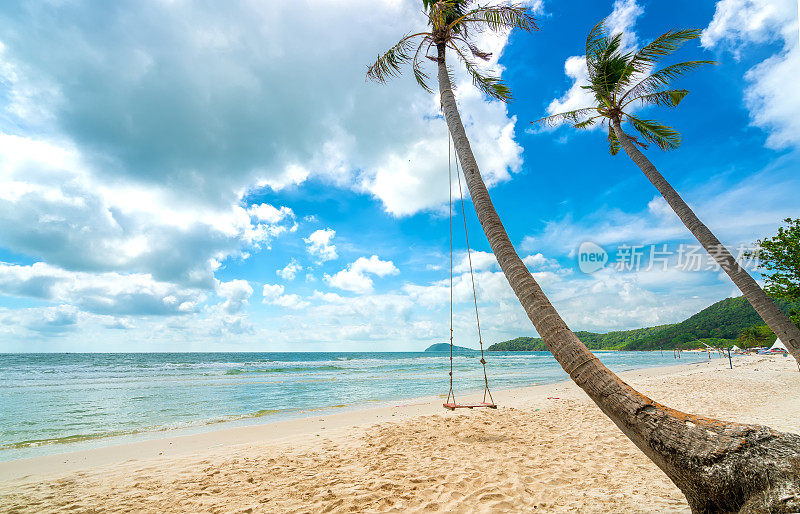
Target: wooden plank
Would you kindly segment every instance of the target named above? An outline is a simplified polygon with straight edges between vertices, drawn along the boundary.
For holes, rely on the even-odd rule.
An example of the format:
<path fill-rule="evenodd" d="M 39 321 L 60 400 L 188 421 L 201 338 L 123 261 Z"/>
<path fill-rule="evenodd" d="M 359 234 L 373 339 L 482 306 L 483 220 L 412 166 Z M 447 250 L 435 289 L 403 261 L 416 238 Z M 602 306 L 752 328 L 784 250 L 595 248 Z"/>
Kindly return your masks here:
<path fill-rule="evenodd" d="M 448 403 L 444 403 L 442 406 L 450 410 L 454 410 L 457 408 L 467 408 L 471 409 L 476 408 L 488 408 L 497 409 L 497 405 L 490 403 L 465 404 Z"/>

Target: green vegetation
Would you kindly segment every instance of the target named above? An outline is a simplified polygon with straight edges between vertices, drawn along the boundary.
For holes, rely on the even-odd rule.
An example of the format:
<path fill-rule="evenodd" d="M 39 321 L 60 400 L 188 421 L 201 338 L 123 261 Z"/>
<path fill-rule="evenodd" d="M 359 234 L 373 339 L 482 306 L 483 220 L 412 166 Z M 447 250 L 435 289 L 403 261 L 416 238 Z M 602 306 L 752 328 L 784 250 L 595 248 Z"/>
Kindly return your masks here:
<path fill-rule="evenodd" d="M 768 346 L 775 342 L 776 336 L 772 330 L 765 324 L 752 325 L 754 326 L 744 328 L 740 333 L 737 339 L 737 345 L 743 348 L 748 348 Z"/>
<path fill-rule="evenodd" d="M 582 331 L 575 331 L 576 336 L 590 349 L 622 349 L 631 342 L 653 334 L 672 326 L 673 325 L 663 325 L 661 326 L 624 331 L 617 331 L 604 334 Z M 519 337 L 515 339 L 495 344 L 489 347 L 489 351 L 548 351 L 541 338 L 525 337 Z"/>
<path fill-rule="evenodd" d="M 744 297 L 725 299 L 710 306 L 680 323 L 632 330 L 611 332 L 604 334 L 581 331 L 575 332 L 576 336 L 588 347 L 593 350 L 631 350 L 686 349 L 703 347 L 702 343 L 719 347 L 726 347 L 741 343 L 737 340 L 742 332 L 758 325 L 763 325 L 763 321 Z M 540 338 L 520 337 L 515 339 L 494 344 L 489 347 L 488 351 L 547 351 L 546 347 Z M 792 304 L 785 301 L 776 301 L 785 312 Z"/>
<path fill-rule="evenodd" d="M 428 352 L 450 352 L 450 343 L 437 343 L 430 346 L 423 351 Z M 475 353 L 479 351 L 474 349 L 453 345 L 453 353 Z"/>
<path fill-rule="evenodd" d="M 757 241 L 759 248 L 755 253 L 759 260 L 759 266 L 764 270 L 763 274 L 766 280 L 765 290 L 772 296 L 795 303 L 795 308 L 789 311 L 790 318 L 794 324 L 800 326 L 800 310 L 797 306 L 800 301 L 800 219 L 786 218 L 787 228 L 780 227 L 776 236 Z"/>

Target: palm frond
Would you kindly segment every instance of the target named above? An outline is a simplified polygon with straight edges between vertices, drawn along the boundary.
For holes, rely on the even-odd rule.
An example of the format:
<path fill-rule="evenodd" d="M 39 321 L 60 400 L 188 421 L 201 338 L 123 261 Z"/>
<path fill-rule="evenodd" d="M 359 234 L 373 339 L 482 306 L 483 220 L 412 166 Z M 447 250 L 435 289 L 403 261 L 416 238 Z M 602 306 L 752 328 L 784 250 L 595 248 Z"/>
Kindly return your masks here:
<path fill-rule="evenodd" d="M 648 141 L 656 145 L 663 150 L 668 151 L 679 147 L 681 142 L 681 137 L 679 132 L 673 128 L 659 123 L 654 120 L 644 120 L 628 115 L 626 115 L 636 130 Z"/>
<path fill-rule="evenodd" d="M 602 53 L 604 48 L 607 44 L 607 36 L 604 24 L 605 20 L 602 20 L 592 28 L 587 37 L 585 54 L 588 61 L 596 61 L 598 55 Z"/>
<path fill-rule="evenodd" d="M 485 26 L 494 31 L 510 30 L 515 28 L 529 32 L 537 29 L 536 20 L 531 14 L 529 9 L 521 4 L 513 4 L 509 5 L 489 6 L 479 7 L 469 11 L 449 23 L 448 27 L 452 29 L 459 26 Z"/>
<path fill-rule="evenodd" d="M 566 122 L 576 124 L 580 123 L 583 118 L 597 112 L 597 108 L 593 107 L 588 107 L 555 114 L 541 118 L 531 123 L 544 125 L 547 126 L 555 126 Z"/>
<path fill-rule="evenodd" d="M 425 36 L 419 44 L 412 60 L 412 69 L 415 79 L 420 87 L 422 87 L 427 93 L 433 93 L 432 89 L 428 84 L 429 75 L 422 70 L 420 61 L 419 60 L 422 49 L 427 43 L 428 45 L 425 51 L 426 57 L 432 41 L 429 36 Z"/>
<path fill-rule="evenodd" d="M 654 92 L 668 85 L 674 80 L 697 69 L 701 66 L 707 64 L 717 64 L 717 61 L 701 60 L 689 61 L 673 64 L 646 76 L 630 88 L 622 96 L 618 101 L 623 102 L 627 96 L 639 96 Z"/>
<path fill-rule="evenodd" d="M 382 55 L 379 55 L 375 62 L 367 68 L 366 78 L 381 83 L 385 83 L 390 79 L 399 76 L 403 65 L 413 58 L 409 53 L 413 47 L 413 38 L 420 36 L 428 36 L 428 33 L 418 33 L 405 36 L 396 44 Z"/>
<path fill-rule="evenodd" d="M 593 89 L 599 102 L 612 102 L 620 82 L 624 79 L 631 53 L 620 53 L 622 33 L 607 39 L 607 43 L 602 49 L 596 60 L 587 60 L 587 69 L 591 86 L 587 89 Z"/>
<path fill-rule="evenodd" d="M 602 117 L 601 115 L 597 115 L 590 118 L 584 120 L 580 122 L 574 123 L 573 127 L 577 129 L 584 129 L 593 126 L 596 122 L 597 119 Z"/>
<path fill-rule="evenodd" d="M 453 21 L 464 16 L 468 9 L 471 0 L 423 0 L 423 4 L 428 16 L 428 24 L 433 28 L 434 32 L 441 31 L 458 34 L 467 35 L 467 26 L 461 26 L 457 25 L 450 28 Z"/>
<path fill-rule="evenodd" d="M 658 37 L 650 43 L 644 46 L 634 54 L 630 64 L 639 71 L 639 67 L 643 67 L 642 71 L 646 71 L 647 66 L 651 65 L 656 62 L 662 57 L 669 55 L 678 49 L 681 45 L 690 40 L 700 37 L 701 30 L 697 29 L 685 29 L 683 30 L 670 30 Z"/>
<path fill-rule="evenodd" d="M 677 107 L 684 97 L 689 94 L 689 91 L 685 89 L 674 89 L 672 90 L 665 90 L 643 95 L 631 99 L 621 106 L 624 107 L 635 102 L 639 102 L 642 106 L 649 105 L 658 105 L 664 107 Z"/>
<path fill-rule="evenodd" d="M 487 62 L 491 57 L 492 53 L 482 51 L 478 48 L 472 43 L 468 41 L 464 41 L 466 45 L 469 49 L 473 56 L 474 56 Z"/>
<path fill-rule="evenodd" d="M 513 99 L 510 88 L 500 78 L 485 74 L 480 71 L 474 62 L 473 62 L 455 45 L 450 45 L 456 52 L 462 61 L 469 74 L 471 75 L 473 84 L 482 92 L 491 98 L 499 100 L 503 102 L 507 102 Z"/>

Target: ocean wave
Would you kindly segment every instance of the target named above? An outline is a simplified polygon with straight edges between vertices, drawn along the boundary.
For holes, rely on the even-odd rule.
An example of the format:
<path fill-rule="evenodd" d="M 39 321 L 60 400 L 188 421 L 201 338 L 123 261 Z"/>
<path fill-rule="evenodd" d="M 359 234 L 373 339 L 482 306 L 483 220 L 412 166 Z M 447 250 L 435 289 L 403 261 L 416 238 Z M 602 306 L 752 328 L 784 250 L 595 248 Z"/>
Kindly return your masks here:
<path fill-rule="evenodd" d="M 237 368 L 229 369 L 223 374 L 228 375 L 251 374 L 287 373 L 294 372 L 326 371 L 343 371 L 345 368 L 331 365 L 329 366 L 288 367 L 278 368 L 267 368 L 257 369 Z"/>
<path fill-rule="evenodd" d="M 180 422 L 164 425 L 125 430 L 116 430 L 83 434 L 74 434 L 67 436 L 51 438 L 36 439 L 0 444 L 0 451 L 16 449 L 33 448 L 41 446 L 76 443 L 115 437 L 130 436 L 145 433 L 157 433 L 189 428 L 205 426 L 241 420 L 265 417 L 287 411 L 278 409 L 262 409 L 254 412 L 195 421 Z"/>

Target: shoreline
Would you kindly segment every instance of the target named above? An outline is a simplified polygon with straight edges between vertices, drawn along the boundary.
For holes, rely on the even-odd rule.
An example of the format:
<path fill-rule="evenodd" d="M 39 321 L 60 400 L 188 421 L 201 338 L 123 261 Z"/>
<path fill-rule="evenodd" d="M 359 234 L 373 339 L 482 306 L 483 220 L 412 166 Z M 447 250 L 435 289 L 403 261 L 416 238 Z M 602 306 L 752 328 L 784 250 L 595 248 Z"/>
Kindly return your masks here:
<path fill-rule="evenodd" d="M 35 475 L 38 469 L 49 469 L 48 474 L 58 474 L 138 459 L 144 454 L 152 458 L 179 456 L 220 447 L 257 442 L 279 442 L 295 436 L 307 436 L 320 430 L 334 431 L 359 426 L 442 413 L 445 394 L 375 402 L 375 406 L 360 408 L 355 404 L 340 409 L 332 407 L 320 409 L 323 413 L 289 419 L 236 425 L 246 420 L 228 421 L 188 428 L 146 431 L 136 434 L 99 438 L 112 443 L 95 447 L 71 449 L 65 447 L 65 451 L 30 457 L 0 461 L 0 482 L 23 479 Z M 561 381 L 493 391 L 501 408 L 504 399 L 514 400 L 522 395 L 531 398 L 547 397 L 567 386 L 574 386 L 570 379 Z M 624 379 L 629 374 L 647 371 L 649 376 L 667 375 L 686 367 L 715 361 L 697 361 L 677 364 L 628 369 L 617 374 Z M 459 401 L 477 401 L 482 391 L 477 390 L 458 395 Z M 113 440 L 140 435 L 146 439 L 117 442 Z"/>
<path fill-rule="evenodd" d="M 230 428 L 279 423 L 374 408 L 380 408 L 392 403 L 414 401 L 429 400 L 439 395 L 426 395 L 420 396 L 402 396 L 364 400 L 360 402 L 303 407 L 294 409 L 262 409 L 257 411 L 228 414 L 218 417 L 202 418 L 177 422 L 173 424 L 143 426 L 136 428 L 118 430 L 113 428 L 104 433 L 97 432 L 73 433 L 50 439 L 33 439 L 6 443 L 0 450 L 0 465 L 5 462 L 13 462 L 52 455 L 59 455 L 168 437 L 175 437 L 201 434 Z M 501 352 L 505 354 L 531 354 L 548 356 L 561 377 L 542 377 L 532 376 L 530 382 L 536 385 L 554 384 L 568 379 L 549 352 Z M 678 360 L 665 363 L 626 366 L 617 372 L 658 367 L 681 366 L 699 361 L 682 362 Z M 460 394 L 465 395 L 481 392 L 482 388 L 462 390 Z M 437 352 L 415 352 L 422 356 L 441 357 Z M 507 390 L 529 385 L 503 384 Z M 595 353 L 616 353 L 617 351 L 596 350 Z M 409 352 L 381 352 L 392 354 L 406 354 Z M 321 354 L 326 354 L 331 352 L 310 352 Z M 198 352 L 183 352 L 191 355 Z M 656 353 L 652 352 L 634 352 L 639 353 Z M 275 352 L 259 352 L 269 354 Z M 365 352 L 352 352 L 358 354 Z"/>
<path fill-rule="evenodd" d="M 125 511 L 353 512 L 410 511 L 486 512 L 500 511 L 595 512 L 690 512 L 684 497 L 662 472 L 637 449 L 572 381 L 495 392 L 499 409 L 445 411 L 440 397 L 417 398 L 380 407 L 291 421 L 225 429 L 201 434 L 168 438 L 0 463 L 0 504 L 14 512 L 40 512 L 44 510 Z M 634 388 L 658 402 L 682 411 L 724 420 L 767 425 L 777 430 L 800 433 L 800 374 L 792 357 L 754 356 L 737 359 L 732 371 L 722 359 L 632 370 L 618 374 Z"/>

